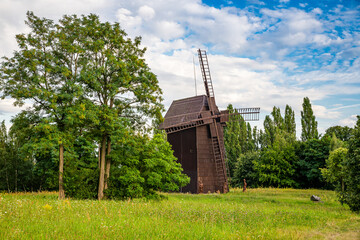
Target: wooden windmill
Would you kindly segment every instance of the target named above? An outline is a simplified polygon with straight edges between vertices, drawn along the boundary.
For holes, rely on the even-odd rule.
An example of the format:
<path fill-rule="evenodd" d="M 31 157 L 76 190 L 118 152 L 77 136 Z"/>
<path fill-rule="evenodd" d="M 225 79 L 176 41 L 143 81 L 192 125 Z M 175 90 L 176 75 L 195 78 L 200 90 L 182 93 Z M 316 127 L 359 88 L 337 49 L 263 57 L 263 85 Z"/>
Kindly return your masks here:
<path fill-rule="evenodd" d="M 173 101 L 169 109 L 164 118 L 164 122 L 159 126 L 166 131 L 168 140 L 173 148 L 174 154 L 182 165 L 184 171 L 191 179 L 189 184 L 181 189 L 181 192 L 202 193 L 219 191 L 225 194 L 228 190 L 227 164 L 224 143 L 223 128 L 228 120 L 230 115 L 228 111 L 220 111 L 216 105 L 215 98 L 206 51 L 198 49 L 198 54 L 206 95 L 202 95 Z M 259 116 L 260 108 L 239 108 L 236 112 L 241 115 L 245 121 L 251 121 L 258 120 Z"/>

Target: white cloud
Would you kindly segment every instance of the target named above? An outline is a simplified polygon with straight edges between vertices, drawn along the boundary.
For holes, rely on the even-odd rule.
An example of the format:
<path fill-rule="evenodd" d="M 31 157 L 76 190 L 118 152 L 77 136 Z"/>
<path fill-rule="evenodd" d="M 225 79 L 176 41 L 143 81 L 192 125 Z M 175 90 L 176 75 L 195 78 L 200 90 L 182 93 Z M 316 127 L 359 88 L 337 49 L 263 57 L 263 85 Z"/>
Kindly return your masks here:
<path fill-rule="evenodd" d="M 30 103 L 26 103 L 21 107 L 16 107 L 13 105 L 15 101 L 15 100 L 7 98 L 0 100 L 0 114 L 3 113 L 12 113 L 14 114 L 20 112 L 22 110 L 24 110 L 32 105 L 28 104 Z"/>
<path fill-rule="evenodd" d="M 316 105 L 312 105 L 312 107 L 314 114 L 317 117 L 315 118 L 330 119 L 338 119 L 341 115 L 342 114 L 338 111 L 330 110 L 325 107 L 326 106 Z"/>
<path fill-rule="evenodd" d="M 154 9 L 146 5 L 139 7 L 138 13 L 140 16 L 141 17 L 145 20 L 150 20 L 155 16 L 155 12 Z"/>
<path fill-rule="evenodd" d="M 169 21 L 164 20 L 157 22 L 156 22 L 154 26 L 154 30 L 157 34 L 156 35 L 161 37 L 162 39 L 167 40 L 171 40 L 171 39 L 183 37 L 183 36 L 185 32 L 183 28 L 180 24 L 173 21 Z"/>
<path fill-rule="evenodd" d="M 351 115 L 350 117 L 343 119 L 342 118 L 339 122 L 339 124 L 342 126 L 354 127 L 354 126 L 356 123 L 357 119 L 356 115 Z"/>
<path fill-rule="evenodd" d="M 314 13 L 317 14 L 321 14 L 324 12 L 319 8 L 315 8 L 311 11 Z"/>
<path fill-rule="evenodd" d="M 117 20 L 118 20 L 123 28 L 131 28 L 135 29 L 139 28 L 142 22 L 142 20 L 140 16 L 133 16 L 132 12 L 127 9 L 123 8 L 119 8 L 116 13 Z"/>
<path fill-rule="evenodd" d="M 351 108 L 360 107 L 360 104 L 355 104 L 343 106 L 342 104 L 338 105 L 338 103 L 336 107 L 331 109 L 332 110 L 338 110 L 347 108 Z"/>
<path fill-rule="evenodd" d="M 259 0 L 247 0 L 249 3 L 259 5 L 266 5 L 265 2 L 263 2 Z"/>
<path fill-rule="evenodd" d="M 200 0 L 168 1 L 154 0 L 142 1 L 80 0 L 74 2 L 70 0 L 56 0 L 52 1 L 38 0 L 30 1 L 20 0 L 16 1 L 2 0 L 0 4 L 0 47 L 0 55 L 10 54 L 15 47 L 14 34 L 27 31 L 23 23 L 27 9 L 34 11 L 36 15 L 58 19 L 64 14 L 86 14 L 92 12 L 100 15 L 103 20 L 118 21 L 130 37 L 142 36 L 142 45 L 147 47 L 146 59 L 153 72 L 157 75 L 164 92 L 165 103 L 168 108 L 172 100 L 194 95 L 193 56 L 195 56 L 198 93 L 204 93 L 201 76 L 197 63 L 196 48 L 208 49 L 211 73 L 213 78 L 215 92 L 218 105 L 224 109 L 229 102 L 238 107 L 260 106 L 265 114 L 270 111 L 274 105 L 283 108 L 289 103 L 300 117 L 302 98 L 307 96 L 313 101 L 322 100 L 338 94 L 360 94 L 360 49 L 360 35 L 357 30 L 353 30 L 348 26 L 358 26 L 356 19 L 358 11 L 339 6 L 332 12 L 322 8 L 313 8 L 311 3 L 299 3 L 300 8 L 284 8 L 285 4 L 271 9 L 263 2 L 256 0 L 257 7 L 262 7 L 259 15 L 249 8 L 240 9 L 233 7 L 216 8 L 205 5 Z M 337 122 L 343 109 L 332 109 L 325 105 L 317 104 L 314 109 L 319 118 L 326 118 L 330 112 Z M 290 1 L 280 0 L 280 4 Z"/>

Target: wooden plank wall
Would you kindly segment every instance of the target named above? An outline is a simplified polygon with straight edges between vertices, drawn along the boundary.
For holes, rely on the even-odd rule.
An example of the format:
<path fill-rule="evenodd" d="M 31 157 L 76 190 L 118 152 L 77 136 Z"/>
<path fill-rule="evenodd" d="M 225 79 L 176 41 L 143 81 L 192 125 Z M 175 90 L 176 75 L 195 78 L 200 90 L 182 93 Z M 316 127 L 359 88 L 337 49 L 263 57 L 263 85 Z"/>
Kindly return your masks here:
<path fill-rule="evenodd" d="M 197 143 L 197 166 L 198 176 L 201 180 L 203 184 L 203 193 L 212 192 L 216 192 L 216 176 L 214 156 L 212 146 L 209 129 L 209 125 L 205 125 L 196 128 Z"/>
<path fill-rule="evenodd" d="M 197 160 L 196 137 L 196 128 L 192 128 L 186 130 L 170 134 L 167 135 L 167 138 L 172 147 L 174 151 L 174 156 L 178 158 L 178 162 L 182 165 L 183 172 L 190 177 L 190 183 L 186 186 L 180 189 L 180 192 L 186 192 L 197 193 L 198 189 L 198 185 L 197 180 L 198 179 L 197 172 Z"/>

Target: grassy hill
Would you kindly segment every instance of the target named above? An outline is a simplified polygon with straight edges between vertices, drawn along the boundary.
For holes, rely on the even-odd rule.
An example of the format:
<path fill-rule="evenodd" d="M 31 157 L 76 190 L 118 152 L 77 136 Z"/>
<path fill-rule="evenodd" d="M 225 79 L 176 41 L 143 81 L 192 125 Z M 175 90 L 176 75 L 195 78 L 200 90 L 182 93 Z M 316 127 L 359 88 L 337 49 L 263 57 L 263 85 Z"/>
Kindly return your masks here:
<path fill-rule="evenodd" d="M 0 239 L 360 239 L 360 215 L 350 212 L 347 207 L 339 204 L 333 191 L 315 190 L 271 189 L 249 189 L 244 193 L 239 189 L 233 189 L 227 194 L 204 194 L 198 195 L 170 193 L 165 195 L 167 199 L 160 201 L 133 200 L 125 201 L 109 201 L 75 200 L 69 199 L 62 201 L 57 200 L 57 193 L 34 193 L 0 194 Z M 321 197 L 322 202 L 312 202 L 309 197 L 314 194 Z"/>

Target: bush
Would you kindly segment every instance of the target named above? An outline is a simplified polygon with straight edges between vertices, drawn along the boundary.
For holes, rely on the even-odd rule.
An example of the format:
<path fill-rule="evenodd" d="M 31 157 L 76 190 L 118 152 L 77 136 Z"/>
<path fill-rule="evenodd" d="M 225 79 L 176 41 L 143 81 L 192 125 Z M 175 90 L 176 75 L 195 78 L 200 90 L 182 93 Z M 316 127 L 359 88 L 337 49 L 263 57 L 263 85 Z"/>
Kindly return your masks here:
<path fill-rule="evenodd" d="M 254 170 L 254 162 L 258 161 L 259 159 L 259 152 L 255 151 L 253 152 L 248 152 L 244 154 L 241 154 L 237 161 L 235 165 L 234 175 L 232 179 L 231 180 L 231 185 L 234 187 L 243 187 L 243 179 L 246 179 L 247 185 L 248 187 L 252 187 L 254 188 L 258 186 L 258 181 L 256 172 Z"/>
<path fill-rule="evenodd" d="M 340 193 L 340 202 L 348 204 L 351 210 L 356 212 L 360 212 L 360 116 L 357 116 L 358 120 L 353 132 L 353 135 L 349 141 L 349 146 L 348 155 L 344 163 L 345 167 L 345 172 L 347 173 L 345 177 L 345 190 Z"/>
<path fill-rule="evenodd" d="M 154 198 L 158 195 L 156 191 L 178 191 L 179 187 L 187 185 L 190 179 L 184 174 L 182 174 L 182 169 L 180 164 L 174 156 L 170 145 L 161 134 L 157 134 L 151 139 L 145 136 L 129 136 L 125 139 L 119 139 L 118 144 L 114 143 L 114 148 L 111 157 L 113 161 L 110 177 L 109 189 L 105 192 L 109 198 L 116 199 L 139 198 L 139 197 Z"/>

